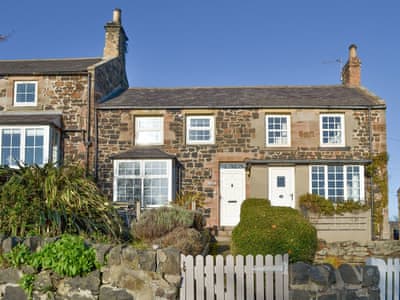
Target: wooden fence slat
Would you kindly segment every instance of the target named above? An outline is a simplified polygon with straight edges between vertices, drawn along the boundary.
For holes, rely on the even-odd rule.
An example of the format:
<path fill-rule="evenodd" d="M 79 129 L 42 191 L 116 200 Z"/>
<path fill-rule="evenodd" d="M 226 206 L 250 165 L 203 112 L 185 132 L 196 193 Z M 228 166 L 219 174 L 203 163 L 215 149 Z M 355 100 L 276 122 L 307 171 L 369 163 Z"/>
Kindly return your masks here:
<path fill-rule="evenodd" d="M 194 288 L 194 263 L 193 256 L 189 255 L 187 255 L 185 261 L 185 266 L 186 272 L 185 270 L 186 276 L 186 300 L 193 300 L 195 299 Z"/>
<path fill-rule="evenodd" d="M 399 291 L 400 287 L 399 278 L 399 272 L 400 260 L 397 258 L 396 257 L 393 261 L 394 265 L 393 283 L 393 299 L 399 299 Z"/>
<path fill-rule="evenodd" d="M 275 273 L 275 289 L 274 287 L 275 293 L 275 299 L 278 300 L 283 300 L 283 271 L 281 270 L 276 270 Z M 275 258 L 274 265 L 277 267 L 283 267 L 282 255 L 276 255 Z"/>
<path fill-rule="evenodd" d="M 264 300 L 264 265 L 263 256 L 261 255 L 256 255 L 255 271 L 256 283 L 256 300 Z"/>
<path fill-rule="evenodd" d="M 204 257 L 200 255 L 197 255 L 195 259 L 195 271 L 196 291 L 196 300 L 204 300 Z"/>
<path fill-rule="evenodd" d="M 213 256 L 209 255 L 207 257 L 206 255 L 205 276 L 206 298 L 208 300 L 214 300 L 215 291 L 214 286 L 214 260 Z"/>
<path fill-rule="evenodd" d="M 226 281 L 226 295 L 225 299 L 234 299 L 235 297 L 235 285 L 234 276 L 235 272 L 234 259 L 232 255 L 228 255 L 225 259 L 226 259 L 225 265 Z"/>
<path fill-rule="evenodd" d="M 284 266 L 283 273 L 283 286 L 284 300 L 289 300 L 289 256 L 288 254 L 284 254 L 283 259 L 283 268 Z"/>
<path fill-rule="evenodd" d="M 216 280 L 215 289 L 216 287 L 216 300 L 224 300 L 225 293 L 224 288 L 224 259 L 222 255 L 217 255 L 216 260 L 215 270 Z"/>
<path fill-rule="evenodd" d="M 236 265 L 235 269 L 236 275 L 236 299 L 239 300 L 243 300 L 245 299 L 245 295 L 244 293 L 245 289 L 244 272 L 244 257 L 241 255 L 237 255 L 236 258 Z"/>
<path fill-rule="evenodd" d="M 180 300 L 184 300 L 186 297 L 186 292 L 185 294 L 186 286 L 186 278 L 185 261 L 185 257 L 182 253 L 180 257 L 181 261 L 181 284 L 180 291 L 179 296 L 180 294 Z"/>
<path fill-rule="evenodd" d="M 254 299 L 254 269 L 253 271 L 254 265 L 254 257 L 251 255 L 247 255 L 245 260 L 246 262 L 245 266 L 246 286 L 246 298 L 247 300 L 251 300 Z"/>
<path fill-rule="evenodd" d="M 388 258 L 387 261 L 387 281 L 386 285 L 387 289 L 387 299 L 388 299 L 392 300 L 393 294 L 393 260 L 392 258 Z"/>
<path fill-rule="evenodd" d="M 265 277 L 265 281 L 266 287 L 265 285 L 266 296 L 266 300 L 274 300 L 274 295 L 273 272 L 266 272 Z M 272 268 L 274 265 L 273 256 L 271 255 L 267 255 L 265 258 L 265 266 L 268 270 L 268 268 Z"/>

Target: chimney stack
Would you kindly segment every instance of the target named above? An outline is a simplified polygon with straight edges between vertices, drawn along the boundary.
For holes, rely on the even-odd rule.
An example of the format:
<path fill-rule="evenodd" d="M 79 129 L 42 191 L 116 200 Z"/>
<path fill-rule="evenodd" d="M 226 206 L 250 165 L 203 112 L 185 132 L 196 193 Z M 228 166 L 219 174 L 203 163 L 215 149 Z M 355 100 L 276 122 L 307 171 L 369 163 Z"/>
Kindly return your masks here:
<path fill-rule="evenodd" d="M 357 53 L 357 46 L 353 44 L 349 46 L 349 57 L 347 62 L 344 66 L 342 70 L 342 83 L 347 86 L 354 87 L 360 87 L 361 85 L 361 61 L 358 56 Z"/>
<path fill-rule="evenodd" d="M 107 22 L 105 26 L 105 45 L 103 55 L 104 58 L 108 58 L 121 57 L 125 63 L 126 46 L 128 39 L 122 26 L 121 21 L 121 9 L 114 9 L 113 14 L 113 19 L 111 22 Z"/>

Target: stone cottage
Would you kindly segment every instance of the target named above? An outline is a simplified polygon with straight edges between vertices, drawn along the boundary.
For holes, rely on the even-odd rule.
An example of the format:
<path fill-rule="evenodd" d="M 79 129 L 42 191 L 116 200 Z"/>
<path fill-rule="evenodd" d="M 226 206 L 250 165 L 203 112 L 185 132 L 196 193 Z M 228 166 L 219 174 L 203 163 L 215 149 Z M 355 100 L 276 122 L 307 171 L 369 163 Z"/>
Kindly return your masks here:
<path fill-rule="evenodd" d="M 349 59 L 342 72 L 343 84 L 322 86 L 274 86 L 178 88 L 128 88 L 125 70 L 125 54 L 127 37 L 121 23 L 121 11 L 115 9 L 112 22 L 105 24 L 106 33 L 104 55 L 98 58 L 16 61 L 0 61 L 0 164 L 14 166 L 18 161 L 41 164 L 62 160 L 81 160 L 95 176 L 99 186 L 116 205 L 127 206 L 139 200 L 143 209 L 171 204 L 178 192 L 199 191 L 205 196 L 205 206 L 210 209 L 209 225 L 231 227 L 239 223 L 240 205 L 247 197 L 268 198 L 273 205 L 299 208 L 299 196 L 308 193 L 318 194 L 335 202 L 350 200 L 372 203 L 381 197 L 371 177 L 366 176 L 366 169 L 374 156 L 386 152 L 386 125 L 384 101 L 361 86 L 361 64 L 355 44 L 349 47 Z M 362 215 L 327 221 L 320 231 L 326 231 L 320 236 L 333 240 L 359 237 L 362 241 L 371 239 L 371 210 Z"/>

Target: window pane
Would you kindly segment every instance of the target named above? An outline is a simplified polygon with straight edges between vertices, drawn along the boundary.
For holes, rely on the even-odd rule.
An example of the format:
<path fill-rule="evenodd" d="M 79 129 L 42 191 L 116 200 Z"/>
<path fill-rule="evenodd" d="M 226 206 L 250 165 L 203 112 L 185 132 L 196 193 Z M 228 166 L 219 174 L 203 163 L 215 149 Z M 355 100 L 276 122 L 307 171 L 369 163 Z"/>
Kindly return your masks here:
<path fill-rule="evenodd" d="M 208 130 L 190 130 L 189 133 L 189 138 L 190 140 L 199 141 L 206 141 L 210 140 L 210 131 Z"/>
<path fill-rule="evenodd" d="M 358 166 L 347 166 L 347 178 L 346 182 L 347 192 L 347 199 L 351 200 L 358 201 L 361 199 L 361 186 L 360 182 L 361 180 L 360 167 Z"/>
<path fill-rule="evenodd" d="M 168 179 L 166 178 L 155 178 L 153 179 L 144 179 L 144 204 L 145 206 L 152 205 L 164 205 L 168 203 Z"/>
<path fill-rule="evenodd" d="M 200 143 L 213 142 L 213 121 L 212 117 L 188 117 L 187 128 L 187 136 L 188 142 L 198 142 Z"/>
<path fill-rule="evenodd" d="M 118 175 L 140 175 L 140 163 L 136 161 L 132 161 L 130 162 L 119 162 L 118 169 Z"/>
<path fill-rule="evenodd" d="M 21 129 L 2 129 L 2 149 L 1 165 L 16 166 L 20 160 L 21 134 Z"/>
<path fill-rule="evenodd" d="M 135 136 L 135 140 L 136 144 L 140 145 L 163 144 L 163 131 L 162 133 L 163 128 L 162 124 L 164 119 L 161 117 L 137 117 L 136 120 Z"/>
<path fill-rule="evenodd" d="M 267 125 L 268 123 L 267 130 L 267 134 L 268 138 L 267 140 L 267 144 L 272 145 L 286 145 L 290 144 L 288 139 L 289 135 L 288 117 L 284 116 L 267 116 Z"/>
<path fill-rule="evenodd" d="M 37 128 L 35 129 L 26 129 L 25 136 L 25 164 L 31 165 L 34 164 L 43 165 L 44 157 L 43 159 L 44 147 L 44 129 Z"/>
<path fill-rule="evenodd" d="M 146 161 L 145 164 L 145 175 L 167 175 L 167 163 L 164 161 Z"/>
<path fill-rule="evenodd" d="M 322 166 L 314 166 L 311 168 L 312 176 L 312 193 L 315 194 L 325 197 L 325 178 L 324 174 L 326 169 Z"/>
<path fill-rule="evenodd" d="M 343 170 L 343 166 L 328 166 L 328 198 L 333 201 L 335 202 L 339 202 L 344 200 L 344 186 L 343 177 L 344 179 Z"/>
<path fill-rule="evenodd" d="M 209 127 L 210 125 L 210 119 L 207 118 L 203 119 L 197 118 L 194 118 L 190 119 L 190 126 L 193 127 Z"/>
<path fill-rule="evenodd" d="M 141 196 L 141 179 L 127 179 L 119 178 L 117 181 L 117 201 L 128 202 L 132 202 L 136 200 L 140 200 Z"/>
<path fill-rule="evenodd" d="M 344 140 L 342 129 L 343 127 L 342 121 L 343 123 L 343 118 L 339 116 L 323 116 L 321 117 L 322 125 L 322 133 L 321 131 L 322 139 L 322 143 L 325 144 L 329 144 L 338 145 L 343 144 Z"/>
<path fill-rule="evenodd" d="M 18 103 L 33 103 L 35 102 L 36 90 L 36 84 L 34 83 L 16 83 L 16 97 L 15 102 Z"/>

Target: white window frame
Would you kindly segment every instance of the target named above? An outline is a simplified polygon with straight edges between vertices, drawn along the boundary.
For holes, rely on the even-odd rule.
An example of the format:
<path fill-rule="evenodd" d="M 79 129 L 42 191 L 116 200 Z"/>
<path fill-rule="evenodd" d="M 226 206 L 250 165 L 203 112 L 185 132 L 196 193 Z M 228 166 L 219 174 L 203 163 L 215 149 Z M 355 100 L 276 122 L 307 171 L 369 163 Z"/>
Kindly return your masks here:
<path fill-rule="evenodd" d="M 356 202 L 360 202 L 364 203 L 365 201 L 365 194 L 364 171 L 364 166 L 362 165 L 339 165 L 342 166 L 343 168 L 343 178 L 344 188 L 343 186 L 344 192 L 344 201 L 349 201 L 348 195 L 347 180 L 347 168 L 350 167 L 359 167 L 360 183 L 360 199 L 350 199 Z M 312 193 L 312 167 L 323 167 L 324 169 L 324 194 L 325 192 L 324 198 L 328 199 L 328 165 L 310 165 L 309 168 L 309 192 Z"/>
<path fill-rule="evenodd" d="M 345 131 L 345 121 L 344 114 L 322 113 L 324 114 L 320 114 L 320 146 L 323 147 L 344 147 L 346 142 Z M 329 143 L 331 142 L 325 143 L 323 141 L 323 132 L 328 130 L 329 132 L 329 129 L 323 129 L 323 118 L 326 117 L 338 117 L 340 118 L 341 126 L 340 130 L 341 138 L 341 143 Z"/>
<path fill-rule="evenodd" d="M 164 142 L 164 118 L 162 117 L 148 116 L 139 116 L 135 117 L 135 145 L 162 145 Z M 147 132 L 160 132 L 160 138 L 156 141 L 149 141 L 151 142 L 141 141 L 139 138 L 140 133 L 145 133 Z M 160 127 L 155 129 L 156 128 L 140 128 L 139 124 L 141 119 L 142 121 L 143 119 L 152 120 L 150 119 L 156 120 L 160 122 Z"/>
<path fill-rule="evenodd" d="M 291 143 L 291 116 L 289 115 L 283 114 L 279 115 L 275 114 L 268 114 L 265 116 L 265 120 L 266 140 L 266 146 L 271 147 L 290 147 Z M 268 126 L 268 122 L 270 118 L 286 118 L 287 126 L 286 132 L 287 134 L 287 143 L 269 143 L 269 134 L 270 134 Z M 281 129 L 280 132 L 282 133 L 284 130 Z"/>
<path fill-rule="evenodd" d="M 37 106 L 38 90 L 38 85 L 36 81 L 15 81 L 14 84 L 14 97 L 13 102 L 14 106 L 19 106 L 23 107 L 30 106 Z M 35 86 L 35 94 L 34 101 L 32 102 L 17 102 L 17 86 L 20 84 L 34 84 Z"/>
<path fill-rule="evenodd" d="M 43 165 L 46 164 L 49 160 L 49 142 L 50 130 L 51 130 L 50 126 L 0 126 L 0 166 L 2 163 L 1 159 L 2 155 L 2 145 L 3 147 L 2 134 L 3 130 L 13 129 L 17 129 L 21 131 L 20 152 L 20 163 L 24 163 L 25 161 L 25 145 L 26 131 L 30 129 L 43 129 L 44 131 L 43 144 Z M 18 168 L 18 164 L 16 163 L 11 165 L 8 167 L 14 168 Z"/>
<path fill-rule="evenodd" d="M 128 203 L 124 202 L 118 201 L 118 186 L 117 182 L 119 178 L 132 179 L 141 179 L 141 206 L 145 208 L 159 207 L 169 205 L 173 199 L 172 196 L 172 160 L 164 159 L 146 159 L 142 160 L 136 159 L 122 159 L 118 160 L 114 160 L 113 165 L 114 163 L 113 169 L 114 173 L 113 178 L 113 201 L 119 203 Z M 158 205 L 150 205 L 144 206 L 144 178 L 168 178 L 168 199 L 166 204 Z M 144 168 L 145 162 L 166 162 L 167 166 L 167 176 L 155 175 L 144 175 Z M 139 162 L 140 166 L 140 175 L 119 175 L 119 162 Z M 135 199 L 131 199 L 134 201 Z"/>
<path fill-rule="evenodd" d="M 214 144 L 215 142 L 215 123 L 214 116 L 208 115 L 192 115 L 186 117 L 186 143 L 189 144 Z M 190 137 L 190 130 L 209 130 L 210 132 L 210 139 L 205 141 L 191 140 Z M 210 126 L 206 127 L 196 127 L 192 128 L 190 125 L 190 121 L 193 119 L 206 119 L 210 120 Z"/>

